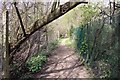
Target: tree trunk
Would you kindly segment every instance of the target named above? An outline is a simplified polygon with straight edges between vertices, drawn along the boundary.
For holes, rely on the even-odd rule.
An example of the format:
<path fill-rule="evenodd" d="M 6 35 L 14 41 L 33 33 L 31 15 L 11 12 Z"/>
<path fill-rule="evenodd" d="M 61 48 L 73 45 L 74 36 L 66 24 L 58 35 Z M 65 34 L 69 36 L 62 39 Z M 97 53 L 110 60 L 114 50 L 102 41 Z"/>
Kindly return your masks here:
<path fill-rule="evenodd" d="M 66 13 L 77 6 L 78 5 L 83 3 L 86 4 L 89 2 L 66 2 L 65 4 L 61 5 L 53 12 L 48 15 L 46 15 L 44 20 L 42 22 L 39 18 L 37 21 L 35 21 L 32 27 L 36 28 L 35 29 L 31 31 L 31 33 L 27 35 L 27 36 L 22 38 L 15 46 L 15 47 L 11 49 L 12 53 L 11 55 L 15 53 L 15 52 L 20 46 L 23 42 L 27 40 L 27 38 L 28 38 L 34 33 L 41 28 L 46 25 L 58 18 Z"/>
<path fill-rule="evenodd" d="M 9 15 L 7 10 L 5 14 L 7 15 L 3 15 L 7 17 L 3 17 L 7 19 L 3 19 L 7 21 L 5 21 L 6 25 L 4 27 L 4 42 L 5 50 L 3 56 L 3 78 L 9 78 L 9 39 L 8 38 L 9 34 L 8 30 L 9 32 Z"/>

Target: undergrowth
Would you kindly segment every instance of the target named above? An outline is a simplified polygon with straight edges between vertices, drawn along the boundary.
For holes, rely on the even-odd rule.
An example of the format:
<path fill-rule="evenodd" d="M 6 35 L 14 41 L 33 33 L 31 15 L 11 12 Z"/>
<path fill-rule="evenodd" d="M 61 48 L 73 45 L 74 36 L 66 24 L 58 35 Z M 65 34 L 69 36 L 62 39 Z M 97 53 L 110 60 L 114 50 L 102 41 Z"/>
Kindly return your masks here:
<path fill-rule="evenodd" d="M 58 41 L 57 40 L 48 44 L 48 51 L 47 52 L 43 50 L 41 51 L 35 55 L 34 54 L 31 58 L 30 57 L 26 63 L 28 69 L 33 73 L 39 71 L 42 67 L 42 66 L 45 62 L 47 59 L 47 57 L 48 53 L 55 49 L 57 47 Z"/>
<path fill-rule="evenodd" d="M 64 38 L 66 39 L 61 39 L 59 40 L 59 44 L 66 45 L 70 47 L 74 47 L 73 41 L 69 38 Z"/>
<path fill-rule="evenodd" d="M 36 55 L 35 55 L 30 58 L 29 59 L 26 63 L 27 67 L 29 70 L 30 71 L 33 73 L 34 72 L 36 72 L 41 69 L 43 64 L 44 64 L 47 59 L 46 54 L 45 56 L 45 51 L 41 51 L 41 52 Z"/>
<path fill-rule="evenodd" d="M 100 39 L 98 39 L 102 41 L 97 41 L 95 46 L 94 48 L 93 46 L 94 38 L 94 36 L 90 36 L 90 35 L 94 34 L 91 32 L 88 37 L 88 34 L 86 34 L 85 27 L 83 29 L 83 26 L 81 26 L 76 28 L 72 31 L 74 35 L 73 41 L 74 39 L 74 47 L 76 51 L 76 52 L 79 56 L 81 61 L 83 61 L 83 62 L 88 68 L 92 68 L 91 69 L 94 74 L 94 77 L 101 78 L 118 78 L 119 76 L 120 71 L 119 68 L 119 55 L 117 51 L 117 44 L 116 47 L 113 47 L 116 43 L 115 44 L 110 46 L 111 47 L 106 47 L 111 43 L 107 42 L 108 41 L 108 37 L 105 37 L 110 34 L 110 30 L 108 34 L 106 34 L 108 29 L 103 32 L 101 36 L 103 37 Z M 109 28 L 109 26 L 105 26 L 105 28 Z M 93 26 L 90 28 L 94 28 Z M 103 35 L 105 34 L 106 36 Z M 88 40 L 89 37 L 89 41 Z M 111 40 L 110 38 L 109 40 Z M 91 48 L 93 47 L 93 49 Z M 112 35 L 112 32 L 111 33 Z M 105 45 L 106 44 L 108 45 Z"/>
<path fill-rule="evenodd" d="M 44 65 L 47 60 L 47 58 L 50 52 L 56 48 L 59 42 L 57 41 L 59 40 L 56 40 L 54 41 L 50 43 L 49 43 L 47 47 L 48 47 L 48 50 L 42 50 L 37 53 L 34 53 L 36 54 L 31 56 L 31 58 L 30 56 L 26 62 L 21 68 L 17 69 L 17 65 L 15 65 L 15 64 L 11 66 L 12 72 L 11 71 L 11 76 L 12 78 L 21 79 L 25 79 L 26 78 L 27 79 L 32 78 L 32 74 L 41 70 L 42 66 Z"/>

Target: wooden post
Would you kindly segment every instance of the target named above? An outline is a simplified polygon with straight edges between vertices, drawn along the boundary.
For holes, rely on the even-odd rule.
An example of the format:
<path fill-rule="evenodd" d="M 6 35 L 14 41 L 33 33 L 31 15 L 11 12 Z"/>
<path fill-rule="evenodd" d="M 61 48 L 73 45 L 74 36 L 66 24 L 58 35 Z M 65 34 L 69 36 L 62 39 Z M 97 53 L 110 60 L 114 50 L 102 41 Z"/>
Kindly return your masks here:
<path fill-rule="evenodd" d="M 45 29 L 46 41 L 46 50 L 48 54 L 48 49 L 49 51 L 48 46 L 48 27 L 47 25 Z"/>
<path fill-rule="evenodd" d="M 7 10 L 5 14 L 6 14 L 5 17 L 6 15 L 5 19 L 6 17 L 5 21 L 6 25 L 4 27 L 4 42 L 5 50 L 3 54 L 3 78 L 9 78 L 9 37 L 8 39 L 9 33 L 9 14 Z"/>

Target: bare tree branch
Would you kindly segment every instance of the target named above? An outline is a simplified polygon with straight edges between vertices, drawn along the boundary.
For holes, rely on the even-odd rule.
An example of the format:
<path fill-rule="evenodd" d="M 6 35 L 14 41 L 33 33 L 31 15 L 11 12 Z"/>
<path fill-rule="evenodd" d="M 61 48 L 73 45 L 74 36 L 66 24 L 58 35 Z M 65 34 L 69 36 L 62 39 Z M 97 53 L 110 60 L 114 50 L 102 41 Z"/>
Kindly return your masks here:
<path fill-rule="evenodd" d="M 19 12 L 17 7 L 16 6 L 16 1 L 14 4 L 18 17 L 20 21 L 21 27 L 25 38 L 26 34 L 25 29 L 23 23 Z"/>

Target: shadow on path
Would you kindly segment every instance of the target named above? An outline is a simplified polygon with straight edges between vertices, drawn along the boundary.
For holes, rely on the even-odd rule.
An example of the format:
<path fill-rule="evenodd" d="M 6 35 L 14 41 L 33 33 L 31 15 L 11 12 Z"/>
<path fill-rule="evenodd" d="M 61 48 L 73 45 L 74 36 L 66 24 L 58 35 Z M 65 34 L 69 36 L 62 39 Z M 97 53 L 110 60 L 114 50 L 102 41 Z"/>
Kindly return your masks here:
<path fill-rule="evenodd" d="M 89 69 L 86 69 L 84 65 L 80 63 L 78 56 L 74 53 L 74 49 L 69 47 L 65 45 L 61 45 L 59 46 L 58 47 L 58 48 L 54 50 L 51 54 L 51 55 L 48 59 L 48 60 L 41 70 L 41 71 L 35 74 L 34 75 L 35 78 L 90 78 L 90 71 L 87 70 Z"/>

